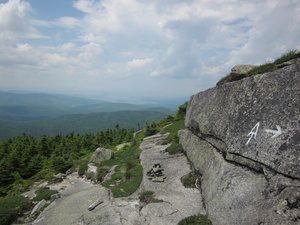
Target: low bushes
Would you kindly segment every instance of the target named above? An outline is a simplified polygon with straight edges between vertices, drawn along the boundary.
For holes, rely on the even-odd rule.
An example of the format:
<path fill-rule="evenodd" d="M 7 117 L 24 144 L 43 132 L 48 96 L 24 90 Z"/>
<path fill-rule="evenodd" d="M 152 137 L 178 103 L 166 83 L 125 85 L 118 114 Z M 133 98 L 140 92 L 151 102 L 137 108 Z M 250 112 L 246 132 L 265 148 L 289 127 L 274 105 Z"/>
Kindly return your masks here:
<path fill-rule="evenodd" d="M 4 199 L 0 199 L 0 225 L 8 225 L 12 223 L 17 217 L 22 215 L 25 210 L 29 209 L 31 205 L 29 200 L 23 197 L 19 196 L 15 196 L 13 197 L 8 197 Z"/>
<path fill-rule="evenodd" d="M 197 179 L 197 175 L 194 173 L 192 172 L 187 175 L 183 177 L 182 178 L 181 180 L 183 185 L 185 186 L 183 187 L 190 188 L 195 188 L 196 186 L 195 184 Z"/>
<path fill-rule="evenodd" d="M 79 176 L 83 176 L 88 169 L 88 161 L 84 160 L 85 161 L 81 161 L 78 169 L 78 174 Z"/>
<path fill-rule="evenodd" d="M 296 50 L 291 50 L 282 55 L 273 62 L 267 63 L 262 64 L 247 72 L 247 74 L 241 75 L 236 75 L 234 77 L 231 73 L 220 79 L 217 83 L 217 85 L 221 85 L 225 83 L 234 81 L 242 79 L 246 77 L 252 76 L 258 74 L 262 74 L 267 72 L 271 72 L 277 69 L 277 65 L 296 58 L 300 58 L 300 52 Z"/>
<path fill-rule="evenodd" d="M 172 144 L 172 145 L 167 148 L 166 149 L 167 152 L 172 155 L 173 154 L 181 153 L 183 152 L 183 148 L 181 144 L 175 143 Z"/>
<path fill-rule="evenodd" d="M 201 215 L 193 215 L 195 216 L 191 216 L 184 219 L 179 222 L 178 225 L 212 225 L 212 223 L 208 218 L 207 216 Z"/>
<path fill-rule="evenodd" d="M 145 190 L 147 191 L 142 192 L 139 197 L 140 202 L 141 202 L 145 205 L 150 203 L 154 203 L 161 202 L 163 201 L 155 198 L 154 197 L 154 192 L 150 190 Z"/>
<path fill-rule="evenodd" d="M 142 178 L 143 173 L 142 172 L 142 167 L 139 161 L 139 155 L 141 151 L 139 147 L 139 143 L 135 144 L 137 145 L 127 147 L 122 150 L 117 152 L 115 159 L 111 159 L 106 161 L 101 162 L 101 165 L 110 167 L 114 165 L 118 165 L 115 170 L 115 172 L 110 179 L 102 183 L 101 185 L 108 188 L 110 187 L 112 191 L 114 197 L 123 197 L 128 196 L 136 191 L 140 185 Z"/>
<path fill-rule="evenodd" d="M 139 199 L 140 201 L 145 202 L 150 202 L 153 197 L 154 193 L 153 191 L 147 190 L 149 191 L 145 191 L 140 194 Z"/>
<path fill-rule="evenodd" d="M 50 200 L 50 199 L 52 195 L 57 193 L 57 191 L 49 190 L 50 189 L 45 189 L 41 188 L 43 189 L 39 189 L 35 192 L 36 196 L 36 197 L 33 198 L 32 201 L 40 201 L 44 199 L 45 200 Z"/>

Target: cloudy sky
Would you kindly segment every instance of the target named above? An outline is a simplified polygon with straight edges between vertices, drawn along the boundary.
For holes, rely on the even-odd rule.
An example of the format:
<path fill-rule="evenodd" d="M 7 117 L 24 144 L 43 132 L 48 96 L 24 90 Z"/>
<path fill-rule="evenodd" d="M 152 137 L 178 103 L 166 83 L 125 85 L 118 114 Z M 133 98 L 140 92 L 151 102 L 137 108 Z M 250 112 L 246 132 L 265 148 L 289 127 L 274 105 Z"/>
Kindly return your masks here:
<path fill-rule="evenodd" d="M 0 0 L 0 90 L 27 90 L 58 93 L 91 95 L 116 101 L 129 101 L 147 99 L 177 99 L 188 98 L 193 94 L 214 86 L 219 79 L 229 73 L 231 68 L 238 64 L 260 64 L 277 57 L 290 49 L 300 49 L 300 0 L 50 0 Z"/>

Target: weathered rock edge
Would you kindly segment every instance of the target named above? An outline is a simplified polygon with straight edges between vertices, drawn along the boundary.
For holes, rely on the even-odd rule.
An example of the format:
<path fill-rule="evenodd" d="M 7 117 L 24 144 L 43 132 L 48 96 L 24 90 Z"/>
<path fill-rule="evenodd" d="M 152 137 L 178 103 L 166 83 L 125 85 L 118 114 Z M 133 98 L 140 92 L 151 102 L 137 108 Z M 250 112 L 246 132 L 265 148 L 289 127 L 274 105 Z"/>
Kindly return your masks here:
<path fill-rule="evenodd" d="M 214 224 L 297 224 L 300 220 L 300 143 L 300 63 L 277 70 L 273 72 L 255 76 L 209 89 L 192 96 L 188 105 L 185 124 L 188 129 L 180 132 L 180 142 L 183 146 L 188 158 L 200 175 L 202 194 L 210 218 Z"/>

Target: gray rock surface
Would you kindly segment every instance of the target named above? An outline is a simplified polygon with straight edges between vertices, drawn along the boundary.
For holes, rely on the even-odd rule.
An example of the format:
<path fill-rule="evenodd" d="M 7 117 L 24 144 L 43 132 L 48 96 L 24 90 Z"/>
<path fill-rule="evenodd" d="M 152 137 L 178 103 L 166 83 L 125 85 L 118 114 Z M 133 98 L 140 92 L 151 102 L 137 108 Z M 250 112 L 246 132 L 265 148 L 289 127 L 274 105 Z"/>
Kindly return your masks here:
<path fill-rule="evenodd" d="M 66 179 L 61 185 L 64 185 L 65 189 L 61 189 L 57 186 L 51 188 L 54 189 L 59 188 L 61 196 L 61 198 L 54 200 L 39 216 L 32 224 L 35 225 L 42 225 L 75 224 L 94 224 L 92 225 L 101 224 L 107 225 L 114 224 L 120 224 L 120 218 L 118 214 L 113 210 L 111 210 L 111 204 L 109 191 L 105 188 L 98 185 L 94 185 L 87 181 L 83 179 L 76 176 L 76 172 Z M 102 204 L 97 206 L 94 210 L 90 211 L 88 209 L 92 204 L 100 199 L 104 200 Z"/>
<path fill-rule="evenodd" d="M 201 186 L 203 198 L 206 205 L 208 214 L 214 224 L 299 224 L 300 220 L 300 126 L 300 63 L 284 67 L 273 72 L 254 76 L 212 88 L 191 97 L 188 105 L 185 123 L 188 130 L 180 131 L 180 140 L 189 159 L 198 170 L 201 181 Z M 288 203 L 288 199 L 292 199 L 293 203 Z"/>
<path fill-rule="evenodd" d="M 182 219 L 189 216 L 201 213 L 206 215 L 199 190 L 194 188 L 184 188 L 180 180 L 182 176 L 189 174 L 191 171 L 189 163 L 183 154 L 171 156 L 163 150 L 169 145 L 157 145 L 159 141 L 165 139 L 167 135 L 155 135 L 144 140 L 140 147 L 143 150 L 140 156 L 144 173 L 157 163 L 162 165 L 166 179 L 162 182 L 153 182 L 147 179 L 145 173 L 140 188 L 131 196 L 124 198 L 113 198 L 109 190 L 99 185 L 94 185 L 87 181 L 79 177 L 75 173 L 69 176 L 60 184 L 50 188 L 60 190 L 61 198 L 54 200 L 39 216 L 32 224 L 35 225 L 45 225 L 72 224 L 81 225 L 85 224 L 94 225 L 175 225 Z M 163 201 L 160 202 L 147 204 L 141 208 L 139 202 L 139 194 L 146 190 L 151 190 L 155 192 L 155 198 Z"/>
<path fill-rule="evenodd" d="M 240 65 L 234 66 L 231 70 L 231 75 L 243 75 L 247 74 L 247 72 L 257 67 L 256 65 L 250 65 L 246 64 L 244 65 Z"/>
<path fill-rule="evenodd" d="M 34 215 L 34 214 L 39 212 L 47 203 L 44 199 L 42 200 L 36 204 L 34 208 L 32 210 L 30 214 L 30 216 Z"/>
<path fill-rule="evenodd" d="M 225 153 L 231 153 L 253 161 L 269 167 L 275 171 L 294 178 L 300 178 L 300 100 L 300 64 L 293 64 L 295 65 L 285 67 L 274 72 L 255 76 L 249 78 L 219 86 L 197 94 L 192 96 L 187 109 L 186 126 L 189 129 L 195 134 L 211 143 L 219 150 Z M 279 136 L 274 136 L 277 131 Z"/>
<path fill-rule="evenodd" d="M 115 153 L 111 150 L 103 148 L 97 148 L 91 157 L 89 161 L 89 163 L 92 163 L 97 164 L 101 162 L 102 161 L 108 160 L 112 158 L 114 154 Z"/>
<path fill-rule="evenodd" d="M 173 225 L 178 223 L 182 219 L 189 216 L 200 214 L 206 214 L 202 201 L 202 198 L 198 189 L 194 188 L 185 188 L 181 182 L 181 178 L 191 172 L 191 168 L 187 158 L 182 154 L 170 155 L 164 150 L 170 145 L 157 145 L 160 140 L 164 139 L 168 134 L 162 136 L 158 135 L 147 138 L 146 137 L 140 147 L 143 150 L 140 157 L 143 168 L 143 179 L 142 184 L 136 194 L 142 193 L 144 191 L 149 190 L 153 191 L 156 199 L 164 200 L 163 202 L 157 203 L 152 203 L 142 208 L 141 213 L 144 216 L 149 219 L 149 223 L 145 223 L 143 224 L 160 225 Z M 147 171 L 152 168 L 154 164 L 160 164 L 164 170 L 165 179 L 164 182 L 154 182 L 147 178 Z"/>

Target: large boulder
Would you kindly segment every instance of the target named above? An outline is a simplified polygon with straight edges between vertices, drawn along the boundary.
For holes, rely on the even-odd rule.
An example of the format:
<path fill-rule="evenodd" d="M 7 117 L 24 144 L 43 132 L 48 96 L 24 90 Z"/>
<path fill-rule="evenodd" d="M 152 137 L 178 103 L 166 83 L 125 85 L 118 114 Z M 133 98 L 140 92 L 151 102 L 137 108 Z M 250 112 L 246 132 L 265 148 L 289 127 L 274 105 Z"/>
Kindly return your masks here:
<path fill-rule="evenodd" d="M 111 150 L 103 148 L 97 148 L 91 157 L 89 161 L 89 163 L 92 163 L 97 164 L 101 162 L 102 161 L 108 160 L 112 158 L 114 156 L 114 152 Z"/>
<path fill-rule="evenodd" d="M 180 141 L 184 148 L 189 159 L 193 164 L 201 179 L 202 194 L 207 207 L 208 214 L 214 224 L 297 224 L 300 220 L 300 103 L 300 63 L 284 67 L 273 72 L 257 75 L 233 82 L 218 86 L 192 96 L 188 105 L 185 123 L 187 130 L 180 132 Z"/>
<path fill-rule="evenodd" d="M 235 76 L 240 75 L 246 75 L 248 71 L 249 71 L 257 67 L 258 66 L 254 65 L 244 64 L 245 65 L 240 65 L 234 66 L 231 70 L 231 75 Z"/>

